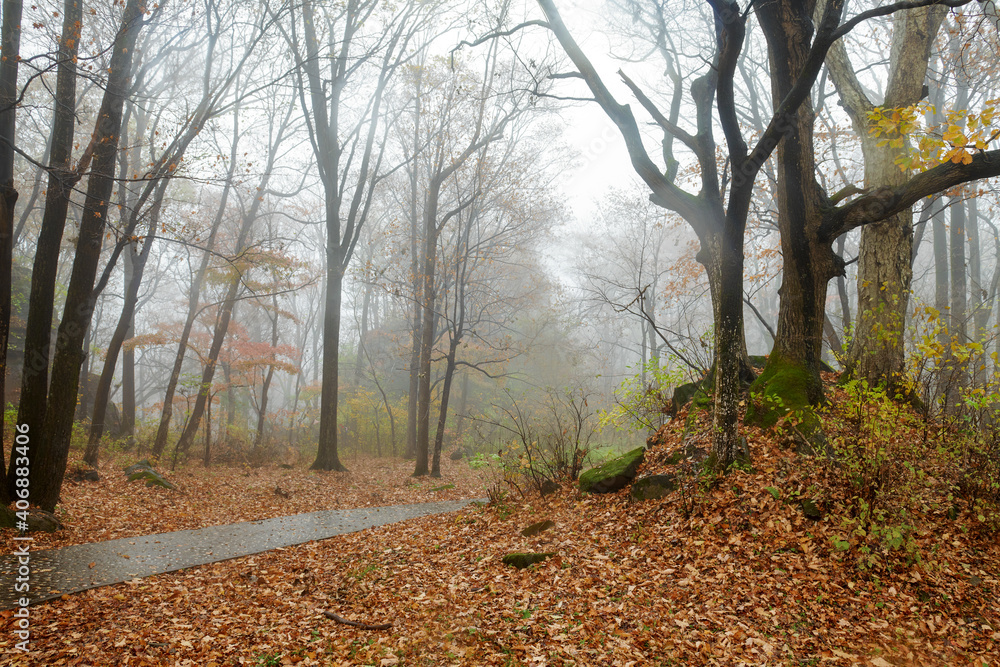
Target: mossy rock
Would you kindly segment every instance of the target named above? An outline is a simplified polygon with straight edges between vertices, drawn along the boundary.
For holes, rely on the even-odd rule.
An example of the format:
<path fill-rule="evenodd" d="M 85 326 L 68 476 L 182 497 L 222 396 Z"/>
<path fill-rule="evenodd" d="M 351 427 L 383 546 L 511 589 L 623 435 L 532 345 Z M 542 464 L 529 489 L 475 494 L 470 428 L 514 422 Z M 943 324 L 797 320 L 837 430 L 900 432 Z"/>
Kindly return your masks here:
<path fill-rule="evenodd" d="M 771 429 L 790 414 L 796 414 L 797 420 L 794 425 L 799 434 L 811 442 L 814 449 L 823 444 L 821 425 L 812 407 L 822 398 L 822 388 L 814 374 L 803 366 L 785 361 L 773 352 L 764 370 L 750 388 L 751 400 L 746 413 L 745 423 Z"/>
<path fill-rule="evenodd" d="M 522 536 L 531 537 L 539 534 L 545 531 L 555 527 L 555 523 L 551 520 L 542 520 L 544 521 L 537 522 L 528 526 L 521 531 Z"/>
<path fill-rule="evenodd" d="M 41 531 L 51 533 L 63 528 L 63 524 L 60 521 L 57 516 L 50 512 L 37 508 L 29 508 L 27 516 L 27 532 L 34 532 Z M 20 520 L 14 510 L 6 506 L 0 505 L 0 527 L 5 528 L 16 528 Z"/>
<path fill-rule="evenodd" d="M 148 469 L 135 471 L 127 477 L 129 481 L 146 480 L 146 486 L 158 486 L 175 491 L 179 488 L 153 469 Z"/>
<path fill-rule="evenodd" d="M 519 569 L 523 569 L 530 566 L 541 562 L 555 555 L 555 552 L 547 552 L 533 553 L 529 552 L 527 553 L 514 553 L 508 554 L 502 557 L 502 561 L 505 565 L 512 566 Z"/>
<path fill-rule="evenodd" d="M 129 466 L 124 469 L 124 474 L 128 476 L 143 470 L 153 470 L 153 464 L 147 459 L 143 459 Z"/>
<path fill-rule="evenodd" d="M 651 475 L 635 480 L 632 485 L 630 492 L 633 499 L 641 501 L 662 498 L 677 489 L 676 476 L 667 474 Z"/>
<path fill-rule="evenodd" d="M 622 489 L 634 479 L 639 465 L 644 461 L 645 447 L 639 447 L 617 458 L 611 460 L 599 467 L 590 469 L 579 476 L 579 487 L 581 491 L 595 493 L 610 493 Z"/>
<path fill-rule="evenodd" d="M 446 484 L 431 489 L 428 491 L 435 492 L 446 490 L 454 489 L 456 485 L 452 484 Z"/>
<path fill-rule="evenodd" d="M 465 455 L 462 449 L 457 449 L 449 455 L 450 460 L 455 461 L 461 460 Z"/>
<path fill-rule="evenodd" d="M 672 409 L 675 414 L 678 411 L 684 406 L 690 402 L 697 392 L 702 383 L 699 379 L 699 381 L 687 383 L 676 387 L 672 395 Z"/>

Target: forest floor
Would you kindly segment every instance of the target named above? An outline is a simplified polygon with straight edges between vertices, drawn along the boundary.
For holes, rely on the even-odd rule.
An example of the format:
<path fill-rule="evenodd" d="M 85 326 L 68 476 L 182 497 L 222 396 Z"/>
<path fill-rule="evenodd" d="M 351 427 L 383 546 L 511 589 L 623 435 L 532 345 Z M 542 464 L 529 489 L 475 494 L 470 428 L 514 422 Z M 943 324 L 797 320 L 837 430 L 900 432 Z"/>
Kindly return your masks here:
<path fill-rule="evenodd" d="M 713 481 L 695 480 L 662 499 L 633 503 L 627 493 L 582 496 L 570 482 L 547 497 L 510 495 L 502 501 L 72 595 L 31 608 L 31 653 L 15 653 L 12 612 L 0 613 L 0 663 L 21 665 L 527 665 L 1000 665 L 1000 546 L 997 535 L 967 511 L 919 505 L 907 548 L 865 552 L 865 539 L 844 536 L 843 491 L 814 461 L 797 456 L 778 437 L 746 428 L 755 467 Z M 347 460 L 352 473 L 311 473 L 298 469 L 235 470 L 187 468 L 170 476 L 181 483 L 184 494 L 124 483 L 110 463 L 103 482 L 66 486 L 67 532 L 33 546 L 39 548 L 323 509 L 482 496 L 489 480 L 463 462 L 447 462 L 442 480 L 407 478 L 411 462 Z M 682 440 L 681 419 L 660 431 L 639 474 L 685 470 L 669 456 L 700 437 Z M 501 564 L 501 556 L 514 551 L 554 551 L 556 556 L 522 571 Z M 825 513 L 821 520 L 806 519 L 797 500 L 808 491 Z M 382 631 L 349 626 L 322 615 L 325 611 L 363 624 L 392 624 Z M 532 537 L 521 536 L 522 528 L 548 518 L 556 527 Z M 288 499 L 275 493 L 275 485 L 292 493 Z M 455 489 L 429 491 L 450 482 Z"/>

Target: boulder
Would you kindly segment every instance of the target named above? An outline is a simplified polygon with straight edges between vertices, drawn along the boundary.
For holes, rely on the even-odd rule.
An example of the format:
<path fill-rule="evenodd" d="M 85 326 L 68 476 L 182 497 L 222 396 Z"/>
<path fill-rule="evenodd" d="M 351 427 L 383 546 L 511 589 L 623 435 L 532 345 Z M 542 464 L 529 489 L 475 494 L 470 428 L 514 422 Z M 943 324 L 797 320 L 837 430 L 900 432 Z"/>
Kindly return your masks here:
<path fill-rule="evenodd" d="M 683 384 L 675 388 L 672 397 L 671 404 L 672 412 L 674 415 L 685 405 L 690 402 L 701 385 L 700 379 L 699 381 Z"/>
<path fill-rule="evenodd" d="M 522 536 L 531 537 L 539 534 L 556 526 L 552 520 L 542 520 L 544 521 L 537 522 L 528 526 L 521 531 Z"/>
<path fill-rule="evenodd" d="M 100 480 L 99 472 L 96 469 L 87 467 L 77 467 L 72 473 L 69 478 L 71 482 L 80 483 L 86 481 L 96 482 Z"/>
<path fill-rule="evenodd" d="M 451 453 L 449 457 L 451 461 L 456 461 L 460 460 L 464 457 L 464 453 L 461 449 L 457 449 Z"/>
<path fill-rule="evenodd" d="M 27 532 L 43 531 L 51 533 L 63 528 L 63 526 L 59 519 L 53 513 L 37 508 L 32 508 L 28 510 L 27 522 Z M 9 528 L 17 528 L 19 520 L 15 511 L 7 506 L 0 506 L 0 527 Z"/>
<path fill-rule="evenodd" d="M 133 474 L 142 470 L 153 470 L 153 464 L 147 459 L 143 459 L 124 469 L 124 474 L 128 476 Z"/>
<path fill-rule="evenodd" d="M 579 487 L 581 491 L 595 493 L 610 493 L 622 489 L 634 479 L 638 468 L 644 459 L 645 448 L 639 447 L 617 458 L 611 460 L 599 467 L 590 469 L 579 476 Z"/>
<path fill-rule="evenodd" d="M 659 499 L 676 490 L 677 484 L 675 476 L 668 474 L 663 475 L 650 475 L 636 480 L 632 483 L 631 490 L 631 496 L 636 500 L 641 500 Z"/>
<path fill-rule="evenodd" d="M 153 469 L 145 469 L 133 472 L 128 477 L 128 481 L 146 480 L 146 486 L 160 486 L 167 489 L 176 490 L 179 488 Z"/>
<path fill-rule="evenodd" d="M 553 556 L 555 552 L 529 553 L 514 553 L 508 554 L 502 557 L 502 562 L 507 565 L 522 569 L 534 564 L 539 563 Z"/>

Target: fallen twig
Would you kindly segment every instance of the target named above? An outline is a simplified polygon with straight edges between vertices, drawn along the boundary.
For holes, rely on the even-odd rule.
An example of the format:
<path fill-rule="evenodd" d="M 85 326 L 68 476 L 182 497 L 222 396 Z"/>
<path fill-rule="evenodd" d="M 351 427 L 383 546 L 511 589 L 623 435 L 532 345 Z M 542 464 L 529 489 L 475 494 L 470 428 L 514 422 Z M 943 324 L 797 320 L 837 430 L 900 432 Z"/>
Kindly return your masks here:
<path fill-rule="evenodd" d="M 378 624 L 370 624 L 349 620 L 342 617 L 331 611 L 315 609 L 320 613 L 326 617 L 337 622 L 365 630 L 386 630 L 392 628 L 392 623 Z"/>

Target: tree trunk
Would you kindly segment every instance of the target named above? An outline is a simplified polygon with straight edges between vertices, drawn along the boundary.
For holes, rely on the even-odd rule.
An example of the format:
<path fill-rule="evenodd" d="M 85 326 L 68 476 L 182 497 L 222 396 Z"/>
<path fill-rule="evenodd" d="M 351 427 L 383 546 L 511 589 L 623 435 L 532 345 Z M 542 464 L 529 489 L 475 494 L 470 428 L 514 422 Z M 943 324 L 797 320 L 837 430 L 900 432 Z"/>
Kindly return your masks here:
<path fill-rule="evenodd" d="M 343 274 L 339 270 L 339 256 L 334 254 L 328 245 L 328 262 L 323 334 L 323 358 L 322 367 L 323 387 L 320 404 L 320 428 L 317 457 L 309 469 L 331 471 L 347 471 L 346 467 L 340 462 L 338 455 L 338 404 L 339 392 L 336 384 L 339 379 L 339 349 Z M 328 387 L 329 382 L 335 385 Z"/>
<path fill-rule="evenodd" d="M 233 114 L 234 129 L 233 141 L 229 158 L 229 168 L 221 196 L 219 205 L 205 245 L 205 252 L 190 287 L 187 314 L 181 334 L 171 371 L 168 377 L 159 424 L 152 451 L 153 459 L 161 456 L 167 444 L 173 412 L 173 401 L 181 374 L 190 336 L 198 313 L 201 291 L 212 257 L 218 232 L 224 219 L 238 161 L 239 115 L 238 105 Z"/>
<path fill-rule="evenodd" d="M 263 444 L 263 436 L 265 428 L 269 390 L 273 378 L 274 370 L 274 362 L 268 366 L 268 369 L 262 384 L 261 397 L 259 407 L 257 427 L 253 448 L 256 450 Z M 278 328 L 279 312 L 277 298 L 276 293 L 272 297 L 273 314 L 271 338 L 272 356 L 277 347 L 279 338 L 278 333 Z"/>
<path fill-rule="evenodd" d="M 84 457 L 84 462 L 94 468 L 98 468 L 98 452 L 105 425 L 105 418 L 119 353 L 132 328 L 139 288 L 158 224 L 163 198 L 168 181 L 164 180 L 159 184 L 152 208 L 149 214 L 149 223 L 143 248 L 128 277 L 122 312 L 107 349 L 104 366 L 94 396 L 94 404 L 87 446 Z M 134 416 L 134 394 L 133 396 L 133 418 Z M 125 251 L 131 256 L 131 249 Z M 123 394 L 125 389 L 123 382 Z"/>
<path fill-rule="evenodd" d="M 785 409 L 793 410 L 819 403 L 823 395 L 820 370 L 827 287 L 830 279 L 844 272 L 844 262 L 819 235 L 825 198 L 817 181 L 813 145 L 813 108 L 808 96 L 794 114 L 786 119 L 789 131 L 784 132 L 776 151 L 778 221 L 784 265 L 775 343 L 766 367 L 755 386 L 763 395 L 780 395 Z M 768 42 L 773 100 L 783 100 L 788 96 L 805 64 L 810 48 L 812 21 L 810 3 L 781 2 L 758 5 L 756 10 Z"/>
<path fill-rule="evenodd" d="M 41 226 L 36 242 L 36 251 L 33 266 L 24 344 L 24 356 L 18 412 L 18 423 L 27 425 L 29 432 L 35 434 L 28 446 L 28 457 L 32 460 L 39 445 L 46 411 L 55 291 L 61 242 L 66 220 L 70 196 L 80 174 L 71 170 L 76 104 L 77 55 L 83 4 L 74 0 L 66 0 L 64 4 L 64 19 L 58 53 L 55 105 L 49 156 L 49 171 Z M 13 468 L 8 473 L 8 492 L 13 495 Z M 4 15 L 6 21 L 7 7 L 5 2 Z"/>
<path fill-rule="evenodd" d="M 237 275 L 229 285 L 203 371 L 198 393 L 186 425 L 176 445 L 176 450 L 184 454 L 190 449 L 199 428 L 201 419 L 205 411 L 207 403 L 212 394 L 212 385 L 219 356 L 227 335 L 241 281 L 241 276 Z"/>
<path fill-rule="evenodd" d="M 33 500 L 45 510 L 52 511 L 58 502 L 69 449 L 73 408 L 76 402 L 80 370 L 84 352 L 82 343 L 89 326 L 94 307 L 93 290 L 107 218 L 108 203 L 114 187 L 114 170 L 125 95 L 128 91 L 134 47 L 142 24 L 143 6 L 141 0 L 130 0 L 125 8 L 121 27 L 115 38 L 109 68 L 109 75 L 94 134 L 93 166 L 89 179 L 76 254 L 67 294 L 65 311 L 59 329 L 52 369 L 52 380 L 46 410 L 43 434 L 35 459 L 32 463 L 30 479 Z"/>
<path fill-rule="evenodd" d="M 912 276 L 913 218 L 911 209 L 907 209 L 878 223 L 865 226 L 861 233 L 857 284 L 858 298 L 858 319 L 846 365 L 848 375 L 866 379 L 869 383 L 896 387 L 901 382 L 905 360 L 904 337 Z M 943 6 L 895 13 L 893 20 L 893 32 L 890 55 L 890 71 L 884 105 L 891 108 L 910 106 L 921 99 L 934 40 L 945 14 Z M 868 114 L 874 107 L 856 77 L 843 43 L 838 41 L 831 49 L 828 61 L 831 75 L 840 93 L 843 105 L 850 115 L 855 132 L 861 139 L 865 168 L 865 188 L 902 185 L 912 176 L 897 166 L 896 159 L 906 155 L 907 148 L 889 143 L 880 146 L 881 138 L 871 134 Z"/>
<path fill-rule="evenodd" d="M 21 29 L 22 0 L 3 0 L 3 21 L 0 33 L 2 61 L 0 65 L 0 408 L 5 408 L 6 400 L 7 350 L 10 330 L 14 231 L 14 210 L 18 194 L 15 188 L 13 175 L 16 116 L 17 83 Z M 5 504 L 14 496 L 8 496 L 4 456 L 4 409 L 0 409 L 0 503 Z M 11 455 L 12 463 L 16 457 Z"/>
<path fill-rule="evenodd" d="M 952 345 L 947 348 L 954 351 L 954 345 L 965 346 L 969 341 L 967 330 L 967 285 L 965 256 L 966 212 L 964 195 L 950 197 L 950 254 L 950 303 L 949 332 Z M 968 371 L 967 362 L 960 360 L 953 354 L 949 354 L 947 365 L 949 370 L 947 381 L 947 404 L 952 407 L 957 406 L 960 399 L 960 391 L 968 385 Z"/>
<path fill-rule="evenodd" d="M 446 367 L 441 395 L 439 413 L 433 453 L 431 473 L 431 477 L 441 477 L 440 462 L 451 388 L 456 366 L 456 356 L 461 338 L 460 333 L 450 342 L 446 363 Z"/>

